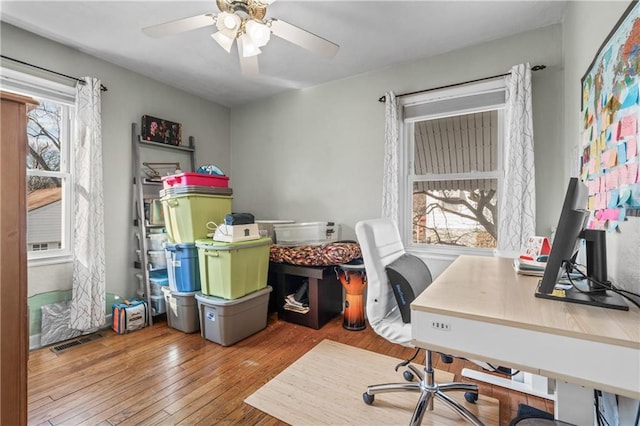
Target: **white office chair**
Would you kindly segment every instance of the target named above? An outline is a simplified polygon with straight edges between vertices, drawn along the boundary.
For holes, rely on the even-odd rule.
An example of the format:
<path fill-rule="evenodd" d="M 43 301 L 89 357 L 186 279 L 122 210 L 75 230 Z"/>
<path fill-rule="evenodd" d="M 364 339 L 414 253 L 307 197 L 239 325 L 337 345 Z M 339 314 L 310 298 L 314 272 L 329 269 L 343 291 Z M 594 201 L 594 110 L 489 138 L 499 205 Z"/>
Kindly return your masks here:
<path fill-rule="evenodd" d="M 373 219 L 357 222 L 355 229 L 356 235 L 361 248 L 367 279 L 367 291 L 366 310 L 369 323 L 375 332 L 389 341 L 405 346 L 411 346 L 411 323 L 404 323 L 392 289 L 388 282 L 385 267 L 403 255 L 405 251 L 398 229 L 393 221 L 385 219 Z M 430 350 L 426 350 L 424 371 L 422 372 L 411 364 L 406 365 L 420 380 L 400 383 L 381 384 L 369 386 L 363 396 L 364 402 L 371 405 L 377 393 L 409 391 L 421 393 L 410 422 L 412 426 L 421 424 L 426 410 L 433 411 L 433 400 L 436 398 L 451 408 L 472 424 L 483 425 L 481 421 L 465 407 L 446 394 L 449 391 L 467 391 L 465 397 L 470 401 L 476 401 L 478 392 L 477 385 L 462 383 L 453 383 L 439 384 L 435 382 Z M 425 280 L 430 284 L 431 276 L 426 268 Z M 405 370 L 404 378 L 412 381 L 412 375 Z"/>

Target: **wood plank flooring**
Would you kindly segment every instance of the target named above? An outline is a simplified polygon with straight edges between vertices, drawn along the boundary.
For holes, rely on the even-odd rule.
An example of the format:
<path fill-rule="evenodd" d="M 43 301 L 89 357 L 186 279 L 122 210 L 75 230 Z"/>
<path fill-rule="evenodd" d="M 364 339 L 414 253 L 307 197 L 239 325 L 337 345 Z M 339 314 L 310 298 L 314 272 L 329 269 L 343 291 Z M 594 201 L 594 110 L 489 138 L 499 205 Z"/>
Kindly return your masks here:
<path fill-rule="evenodd" d="M 201 338 L 199 333 L 189 334 L 167 327 L 166 322 L 159 322 L 148 328 L 126 335 L 118 335 L 109 330 L 101 330 L 102 338 L 56 354 L 46 347 L 30 353 L 28 365 L 28 405 L 30 425 L 213 425 L 221 424 L 282 425 L 280 421 L 243 403 L 244 399 L 321 341 L 327 339 L 402 359 L 412 356 L 413 350 L 390 343 L 378 336 L 369 328 L 356 332 L 343 329 L 340 315 L 318 330 L 278 320 L 277 314 L 270 314 L 266 329 L 227 348 Z M 516 414 L 519 402 L 553 413 L 553 402 L 480 382 L 480 392 L 500 400 L 500 426 L 506 426 Z M 451 364 L 443 364 L 438 356 L 434 358 L 436 368 L 454 373 L 459 381 L 462 368 L 478 368 L 475 364 L 457 359 Z"/>

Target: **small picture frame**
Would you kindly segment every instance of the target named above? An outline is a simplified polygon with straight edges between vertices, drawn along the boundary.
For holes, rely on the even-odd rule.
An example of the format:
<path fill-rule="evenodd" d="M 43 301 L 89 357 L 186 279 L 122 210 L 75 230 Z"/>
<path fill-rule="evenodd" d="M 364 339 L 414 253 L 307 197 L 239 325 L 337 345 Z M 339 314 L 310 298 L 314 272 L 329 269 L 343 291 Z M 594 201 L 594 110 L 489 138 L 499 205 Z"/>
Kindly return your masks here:
<path fill-rule="evenodd" d="M 142 115 L 141 137 L 143 140 L 171 145 L 181 145 L 181 124 L 173 122 L 163 119 L 147 115 Z"/>

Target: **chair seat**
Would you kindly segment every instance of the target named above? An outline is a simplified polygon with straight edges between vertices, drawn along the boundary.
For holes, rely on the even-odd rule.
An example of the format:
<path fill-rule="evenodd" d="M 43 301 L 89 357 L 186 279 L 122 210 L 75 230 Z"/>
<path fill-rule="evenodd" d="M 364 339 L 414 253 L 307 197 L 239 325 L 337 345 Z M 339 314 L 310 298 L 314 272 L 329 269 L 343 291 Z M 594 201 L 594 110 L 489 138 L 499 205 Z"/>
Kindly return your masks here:
<path fill-rule="evenodd" d="M 374 322 L 370 322 L 372 329 L 379 335 L 387 340 L 397 344 L 409 347 L 413 347 L 412 340 L 411 323 L 403 323 L 399 309 L 393 309 L 386 317 Z"/>

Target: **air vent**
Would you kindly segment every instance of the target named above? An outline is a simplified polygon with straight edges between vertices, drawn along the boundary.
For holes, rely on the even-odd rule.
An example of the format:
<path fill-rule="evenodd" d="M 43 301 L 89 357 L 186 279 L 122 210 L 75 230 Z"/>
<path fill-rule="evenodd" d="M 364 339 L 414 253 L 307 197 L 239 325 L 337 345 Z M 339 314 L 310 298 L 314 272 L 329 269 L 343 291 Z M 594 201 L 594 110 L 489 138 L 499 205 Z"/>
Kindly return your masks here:
<path fill-rule="evenodd" d="M 94 333 L 89 335 L 79 337 L 75 339 L 67 341 L 58 345 L 50 347 L 52 352 L 57 353 L 65 351 L 69 349 L 98 339 L 104 337 L 99 333 Z"/>

